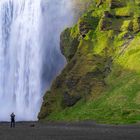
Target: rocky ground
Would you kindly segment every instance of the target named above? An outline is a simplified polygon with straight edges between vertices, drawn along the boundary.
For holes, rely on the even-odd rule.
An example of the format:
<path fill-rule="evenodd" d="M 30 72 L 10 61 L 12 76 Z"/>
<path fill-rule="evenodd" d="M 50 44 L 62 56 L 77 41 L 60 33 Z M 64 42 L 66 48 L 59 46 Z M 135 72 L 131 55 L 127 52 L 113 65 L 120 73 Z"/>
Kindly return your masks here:
<path fill-rule="evenodd" d="M 132 125 L 127 126 L 121 125 L 123 126 L 103 125 L 99 125 L 93 122 L 89 122 L 71 123 L 48 123 L 44 124 L 35 122 L 24 122 L 20 123 L 17 123 L 16 128 L 10 128 L 8 123 L 0 123 L 0 140 L 138 140 L 140 137 L 140 125 Z"/>

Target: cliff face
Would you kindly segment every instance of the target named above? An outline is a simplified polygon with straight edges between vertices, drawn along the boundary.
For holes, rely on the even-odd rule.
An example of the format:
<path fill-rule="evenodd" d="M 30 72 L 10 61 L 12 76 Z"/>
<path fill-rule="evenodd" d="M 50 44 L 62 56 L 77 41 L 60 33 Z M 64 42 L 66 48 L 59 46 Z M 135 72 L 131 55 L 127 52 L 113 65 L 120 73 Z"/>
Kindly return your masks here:
<path fill-rule="evenodd" d="M 50 91 L 45 94 L 43 104 L 39 115 L 39 119 L 58 120 L 81 120 L 94 119 L 98 121 L 113 123 L 122 123 L 135 122 L 140 120 L 140 68 L 139 64 L 140 52 L 140 4 L 139 0 L 97 0 L 92 2 L 88 8 L 81 17 L 78 22 L 74 27 L 66 29 L 61 35 L 61 50 L 68 62 L 66 66 L 62 72 L 53 83 Z"/>

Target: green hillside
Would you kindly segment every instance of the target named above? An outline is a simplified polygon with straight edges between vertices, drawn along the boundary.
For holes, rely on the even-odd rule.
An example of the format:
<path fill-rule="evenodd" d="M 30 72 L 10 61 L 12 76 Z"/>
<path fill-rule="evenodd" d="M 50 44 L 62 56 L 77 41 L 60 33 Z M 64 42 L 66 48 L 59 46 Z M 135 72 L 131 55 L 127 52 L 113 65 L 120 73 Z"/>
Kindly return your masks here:
<path fill-rule="evenodd" d="M 61 50 L 68 62 L 66 66 L 62 72 L 53 83 L 50 91 L 45 94 L 43 104 L 39 115 L 39 119 L 52 120 L 58 121 L 62 120 L 67 121 L 92 120 L 102 123 L 109 123 L 118 124 L 139 122 L 140 118 L 140 31 L 140 0 L 93 0 L 88 8 L 80 18 L 78 22 L 74 27 L 66 29 L 61 35 Z"/>

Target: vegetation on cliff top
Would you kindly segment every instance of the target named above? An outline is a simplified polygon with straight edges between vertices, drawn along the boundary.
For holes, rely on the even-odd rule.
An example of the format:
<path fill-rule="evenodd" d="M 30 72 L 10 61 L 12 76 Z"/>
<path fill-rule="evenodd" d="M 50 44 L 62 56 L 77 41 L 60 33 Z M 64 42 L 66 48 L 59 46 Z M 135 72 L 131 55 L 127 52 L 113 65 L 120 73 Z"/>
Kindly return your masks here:
<path fill-rule="evenodd" d="M 39 115 L 39 119 L 52 120 L 66 120 L 70 121 L 87 120 L 95 120 L 104 123 L 114 123 L 118 124 L 123 123 L 135 123 L 140 121 L 140 66 L 139 64 L 140 54 L 140 4 L 139 0 L 93 0 L 87 11 L 81 16 L 78 22 L 74 27 L 66 29 L 61 35 L 61 49 L 68 62 L 65 68 L 53 83 L 50 91 L 46 93 L 42 107 Z"/>

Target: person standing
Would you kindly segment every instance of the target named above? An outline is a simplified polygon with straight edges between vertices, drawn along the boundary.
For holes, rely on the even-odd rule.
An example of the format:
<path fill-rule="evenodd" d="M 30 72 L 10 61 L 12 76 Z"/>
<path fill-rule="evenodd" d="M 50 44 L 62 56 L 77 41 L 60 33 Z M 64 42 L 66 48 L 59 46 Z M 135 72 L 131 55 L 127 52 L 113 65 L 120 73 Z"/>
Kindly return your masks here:
<path fill-rule="evenodd" d="M 15 127 L 15 114 L 13 113 L 10 115 L 11 119 L 11 128 L 14 127 Z"/>

